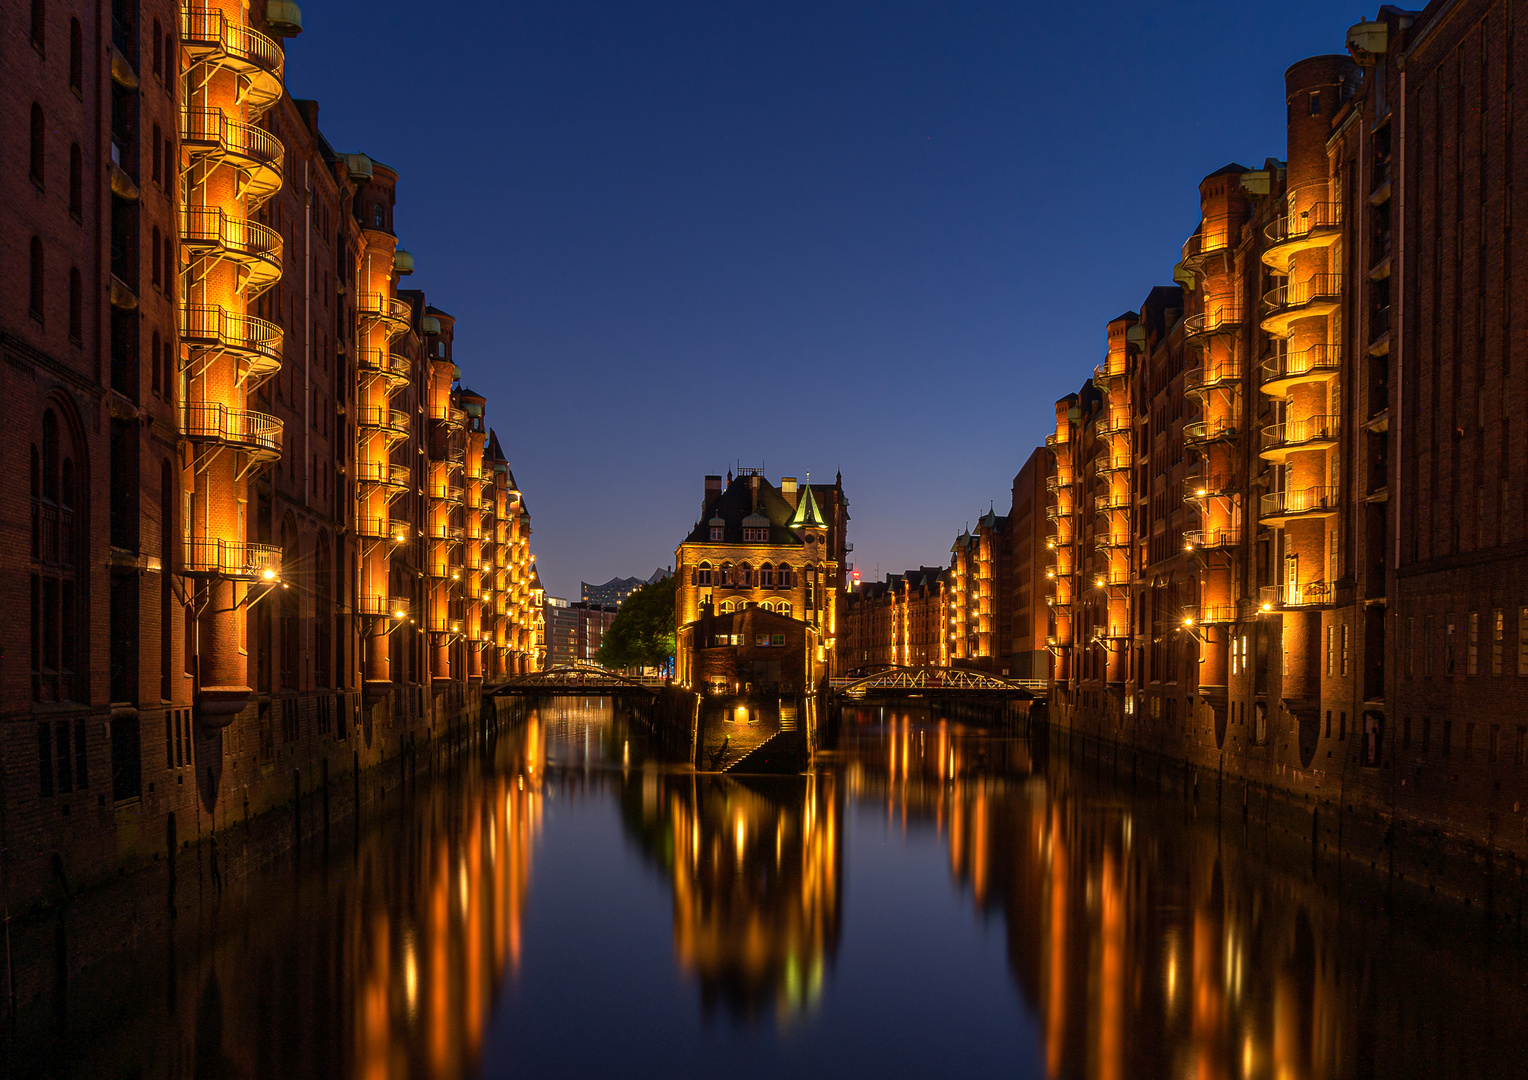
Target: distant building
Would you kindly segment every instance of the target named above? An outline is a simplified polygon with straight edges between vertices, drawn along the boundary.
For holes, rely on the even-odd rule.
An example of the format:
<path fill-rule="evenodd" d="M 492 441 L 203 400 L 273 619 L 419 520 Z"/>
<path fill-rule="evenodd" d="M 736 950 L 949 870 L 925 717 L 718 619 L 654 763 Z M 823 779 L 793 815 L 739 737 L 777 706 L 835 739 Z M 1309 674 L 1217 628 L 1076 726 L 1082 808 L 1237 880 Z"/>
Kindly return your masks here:
<path fill-rule="evenodd" d="M 720 476 L 706 476 L 701 517 L 676 552 L 676 681 L 689 687 L 703 682 L 727 690 L 777 688 L 782 694 L 813 690 L 835 665 L 835 639 L 841 612 L 848 514 L 840 478 L 831 485 L 801 485 L 787 476 L 776 489 L 757 469 L 743 469 L 724 486 Z"/>
<path fill-rule="evenodd" d="M 598 586 L 581 581 L 581 598 L 583 602 L 592 604 L 619 607 L 630 594 L 645 585 L 657 583 L 671 577 L 669 569 L 660 567 L 646 580 L 634 577 L 614 578 Z"/>
<path fill-rule="evenodd" d="M 948 610 L 947 589 L 952 573 L 944 567 L 922 567 L 899 574 L 888 575 L 883 582 L 867 582 L 856 586 L 846 595 L 843 621 L 836 645 L 841 671 L 879 664 L 948 666 L 949 654 Z"/>
<path fill-rule="evenodd" d="M 545 602 L 546 666 L 553 666 L 593 662 L 605 634 L 615 619 L 617 608 L 612 605 L 589 604 L 582 601 L 570 602 L 562 598 L 548 597 Z"/>

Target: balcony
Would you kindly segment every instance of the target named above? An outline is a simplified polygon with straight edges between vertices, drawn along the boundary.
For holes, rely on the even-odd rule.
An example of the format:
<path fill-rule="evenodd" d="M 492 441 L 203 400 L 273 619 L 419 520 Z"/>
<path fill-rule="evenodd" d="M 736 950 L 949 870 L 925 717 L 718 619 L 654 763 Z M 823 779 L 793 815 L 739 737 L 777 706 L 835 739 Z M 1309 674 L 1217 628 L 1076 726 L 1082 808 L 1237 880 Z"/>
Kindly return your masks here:
<path fill-rule="evenodd" d="M 1228 335 L 1236 333 L 1243 323 L 1243 316 L 1239 307 L 1235 305 L 1223 303 L 1215 306 L 1212 310 L 1187 317 L 1183 322 L 1185 339 L 1191 344 L 1202 344 L 1207 338 L 1220 335 Z"/>
<path fill-rule="evenodd" d="M 428 562 L 426 569 L 426 575 L 432 578 L 446 580 L 459 580 L 461 570 L 460 566 L 453 564 L 446 560 L 437 558 Z"/>
<path fill-rule="evenodd" d="M 195 158 L 207 158 L 226 165 L 240 173 L 240 181 L 234 195 L 246 199 L 246 210 L 251 213 L 262 203 L 280 190 L 282 184 L 284 147 L 275 136 L 253 125 L 228 118 L 221 110 L 182 108 L 181 113 L 182 146 Z"/>
<path fill-rule="evenodd" d="M 453 481 L 443 484 L 434 484 L 429 493 L 429 498 L 452 504 L 462 504 L 465 496 L 463 487 L 460 482 Z"/>
<path fill-rule="evenodd" d="M 1070 472 L 1058 473 L 1049 474 L 1046 481 L 1046 486 L 1048 490 L 1054 492 L 1058 490 L 1072 487 L 1073 483 L 1073 478 Z"/>
<path fill-rule="evenodd" d="M 364 538 L 394 541 L 396 543 L 403 543 L 410 539 L 412 532 L 411 526 L 406 522 L 378 516 L 364 516 L 357 519 L 356 526 L 356 533 Z"/>
<path fill-rule="evenodd" d="M 1297 212 L 1291 208 L 1265 228 L 1265 234 L 1269 243 L 1261 255 L 1262 261 L 1277 273 L 1288 274 L 1292 256 L 1299 252 L 1331 246 L 1340 238 L 1342 221 L 1341 204 L 1333 202 L 1315 202 L 1307 205 Z"/>
<path fill-rule="evenodd" d="M 1056 521 L 1069 517 L 1074 511 L 1073 505 L 1068 501 L 1064 504 L 1059 500 L 1053 500 L 1047 503 L 1046 516 L 1049 520 Z"/>
<path fill-rule="evenodd" d="M 443 522 L 430 522 L 424 528 L 423 535 L 432 540 L 455 542 L 461 542 L 464 538 L 464 531 L 460 526 L 456 526 Z"/>
<path fill-rule="evenodd" d="M 1184 447 L 1202 449 L 1214 443 L 1235 441 L 1239 437 L 1239 433 L 1234 423 L 1227 418 L 1218 418 L 1212 421 L 1199 421 L 1183 424 L 1182 436 Z"/>
<path fill-rule="evenodd" d="M 1260 385 L 1263 392 L 1281 398 L 1296 386 L 1307 383 L 1329 382 L 1340 374 L 1341 358 L 1341 346 L 1320 343 L 1295 353 L 1277 352 L 1263 359 Z"/>
<path fill-rule="evenodd" d="M 221 307 L 182 305 L 180 309 L 181 341 L 194 350 L 232 355 L 240 365 L 240 379 L 247 390 L 259 385 L 278 373 L 281 367 L 283 347 L 283 330 L 274 324 L 252 316 L 236 316 Z"/>
<path fill-rule="evenodd" d="M 1094 546 L 1097 551 L 1110 552 L 1127 548 L 1132 544 L 1128 535 L 1105 532 L 1096 536 Z"/>
<path fill-rule="evenodd" d="M 1128 436 L 1132 430 L 1132 420 L 1127 411 L 1120 410 L 1108 412 L 1096 422 L 1094 430 L 1097 437 Z"/>
<path fill-rule="evenodd" d="M 1045 436 L 1045 446 L 1050 449 L 1054 449 L 1069 445 L 1069 440 L 1068 436 L 1060 433 L 1052 433 Z"/>
<path fill-rule="evenodd" d="M 182 410 L 182 433 L 192 442 L 221 446 L 249 454 L 257 462 L 277 461 L 281 455 L 283 425 L 278 418 L 254 411 L 230 409 L 221 404 L 186 404 Z"/>
<path fill-rule="evenodd" d="M 1266 313 L 1260 323 L 1263 330 L 1277 337 L 1288 337 L 1292 323 L 1302 319 L 1328 316 L 1340 307 L 1343 282 L 1342 274 L 1333 273 L 1314 274 L 1304 281 L 1288 283 L 1277 287 L 1264 294 L 1263 302 Z"/>
<path fill-rule="evenodd" d="M 409 357 L 374 348 L 359 349 L 357 357 L 357 369 L 362 379 L 379 378 L 385 381 L 388 395 L 409 383 L 411 377 Z"/>
<path fill-rule="evenodd" d="M 356 408 L 356 423 L 363 433 L 382 432 L 390 441 L 408 438 L 411 428 L 409 414 L 403 411 L 376 406 L 363 405 Z"/>
<path fill-rule="evenodd" d="M 1114 385 L 1122 382 L 1127 377 L 1126 359 L 1123 354 L 1110 356 L 1105 362 L 1096 366 L 1094 370 L 1093 379 L 1096 386 L 1106 390 Z"/>
<path fill-rule="evenodd" d="M 464 410 L 448 403 L 441 403 L 431 402 L 427 408 L 427 416 L 433 421 L 439 422 L 450 428 L 459 428 L 464 426 L 466 421 L 466 414 Z M 452 448 L 457 452 L 453 460 L 465 461 L 465 451 L 460 448 Z"/>
<path fill-rule="evenodd" d="M 1185 502 L 1195 502 L 1211 498 L 1229 497 L 1239 492 L 1239 484 L 1231 474 L 1213 474 L 1187 477 L 1183 481 L 1182 497 Z"/>
<path fill-rule="evenodd" d="M 1279 527 L 1293 519 L 1334 516 L 1338 511 L 1339 489 L 1335 486 L 1315 486 L 1297 490 L 1265 493 L 1261 498 L 1259 505 L 1259 520 L 1268 526 Z"/>
<path fill-rule="evenodd" d="M 1128 495 L 1109 492 L 1104 492 L 1095 497 L 1094 505 L 1095 511 L 1100 514 L 1110 512 L 1125 510 L 1130 507 L 1131 501 Z"/>
<path fill-rule="evenodd" d="M 280 576 L 284 554 L 280 547 L 262 544 L 212 539 L 186 540 L 182 568 L 183 573 L 255 581 L 276 581 Z"/>
<path fill-rule="evenodd" d="M 411 483 L 410 470 L 404 465 L 388 461 L 378 462 L 356 462 L 356 479 L 361 483 L 381 486 L 388 489 L 388 497 L 392 498 L 408 489 Z"/>
<path fill-rule="evenodd" d="M 1201 625 L 1228 625 L 1238 621 L 1238 606 L 1234 603 L 1218 604 L 1201 605 L 1185 612 L 1185 625 L 1191 625 L 1196 622 Z"/>
<path fill-rule="evenodd" d="M 238 287 L 248 300 L 256 297 L 274 285 L 282 275 L 283 241 L 280 233 L 260 223 L 231 217 L 220 207 L 193 206 L 182 208 L 180 216 L 180 239 L 193 255 L 214 258 L 225 258 L 238 264 L 242 272 Z"/>
<path fill-rule="evenodd" d="M 378 293 L 360 293 L 356 299 L 357 313 L 365 321 L 380 325 L 388 339 L 409 331 L 412 307 L 404 300 Z"/>
<path fill-rule="evenodd" d="M 1330 608 L 1336 602 L 1335 590 L 1331 584 L 1320 580 L 1301 583 L 1293 582 L 1282 585 L 1263 586 L 1260 590 L 1260 609 L 1265 612 L 1288 609 Z"/>
<path fill-rule="evenodd" d="M 1243 377 L 1242 364 L 1236 360 L 1227 358 L 1211 363 L 1204 363 L 1188 369 L 1184 376 L 1184 393 L 1188 395 L 1204 395 L 1215 389 L 1223 389 L 1230 391 L 1236 389 Z"/>
<path fill-rule="evenodd" d="M 1230 248 L 1230 234 L 1224 217 L 1210 221 L 1202 222 L 1200 226 L 1184 243 L 1181 249 L 1181 261 L 1186 270 L 1199 274 L 1207 260 L 1212 256 L 1229 252 Z M 1205 230 L 1207 226 L 1214 226 L 1207 235 Z"/>
<path fill-rule="evenodd" d="M 180 43 L 195 63 L 206 63 L 232 72 L 240 78 L 244 101 L 254 115 L 261 114 L 280 99 L 284 83 L 284 53 L 276 41 L 245 26 L 229 22 L 222 12 L 205 8 L 183 8 Z"/>
<path fill-rule="evenodd" d="M 1335 414 L 1319 414 L 1308 417 L 1264 427 L 1261 434 L 1260 457 L 1270 460 L 1281 460 L 1291 453 L 1308 450 L 1326 449 L 1337 445 L 1339 417 Z"/>
<path fill-rule="evenodd" d="M 1189 551 L 1202 550 L 1223 550 L 1239 547 L 1241 539 L 1241 529 L 1234 527 L 1194 530 L 1186 530 L 1183 534 L 1185 550 Z"/>
<path fill-rule="evenodd" d="M 1094 457 L 1093 466 L 1095 473 L 1102 475 L 1109 475 L 1130 470 L 1132 466 L 1131 457 L 1127 454 L 1121 454 L 1113 451 L 1106 446 Z"/>
<path fill-rule="evenodd" d="M 1093 637 L 1099 640 L 1109 641 L 1128 640 L 1131 635 L 1127 625 L 1108 625 L 1094 628 Z"/>
<path fill-rule="evenodd" d="M 1112 569 L 1100 574 L 1094 574 L 1094 583 L 1096 587 L 1109 587 L 1113 588 L 1129 586 L 1133 583 L 1135 577 L 1128 571 Z"/>
<path fill-rule="evenodd" d="M 408 617 L 410 610 L 410 600 L 405 597 L 363 596 L 356 597 L 356 611 L 362 615 L 399 619 Z"/>

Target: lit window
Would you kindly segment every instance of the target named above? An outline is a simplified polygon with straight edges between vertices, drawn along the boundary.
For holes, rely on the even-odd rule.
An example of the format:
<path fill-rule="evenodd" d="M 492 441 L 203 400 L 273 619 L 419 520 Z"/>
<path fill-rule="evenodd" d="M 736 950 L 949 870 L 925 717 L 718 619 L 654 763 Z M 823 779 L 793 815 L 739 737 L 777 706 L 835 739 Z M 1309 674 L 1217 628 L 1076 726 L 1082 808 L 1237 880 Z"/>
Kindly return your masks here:
<path fill-rule="evenodd" d="M 722 541 L 724 538 L 724 526 L 718 525 L 712 525 L 710 528 L 710 539 L 713 541 Z"/>

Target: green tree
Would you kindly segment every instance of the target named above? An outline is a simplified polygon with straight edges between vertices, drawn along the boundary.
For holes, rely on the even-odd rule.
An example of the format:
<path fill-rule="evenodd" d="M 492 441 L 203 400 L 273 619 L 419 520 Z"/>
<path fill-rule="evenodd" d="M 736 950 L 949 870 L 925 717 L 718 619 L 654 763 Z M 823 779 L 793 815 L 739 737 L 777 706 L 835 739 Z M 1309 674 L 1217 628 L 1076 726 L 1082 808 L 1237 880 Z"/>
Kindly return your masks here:
<path fill-rule="evenodd" d="M 663 667 L 675 654 L 675 607 L 676 581 L 671 577 L 659 582 L 642 586 L 627 597 L 603 638 L 596 656 L 598 663 L 610 668 Z"/>

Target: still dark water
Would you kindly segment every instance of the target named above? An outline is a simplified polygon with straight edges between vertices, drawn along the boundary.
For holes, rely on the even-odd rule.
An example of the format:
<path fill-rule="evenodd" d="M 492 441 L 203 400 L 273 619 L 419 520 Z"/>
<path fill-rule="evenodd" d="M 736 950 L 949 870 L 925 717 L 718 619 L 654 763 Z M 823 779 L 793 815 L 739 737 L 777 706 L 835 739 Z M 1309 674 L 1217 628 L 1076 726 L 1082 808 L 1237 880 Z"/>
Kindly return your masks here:
<path fill-rule="evenodd" d="M 5 1060 L 14 1076 L 242 1078 L 952 1076 L 1146 1078 L 1512 1077 L 1528 1075 L 1528 1015 L 1523 944 L 1465 914 L 1415 905 L 1400 915 L 1379 876 L 1311 859 L 1309 849 L 1290 839 L 1059 760 L 1039 745 L 920 714 L 867 711 L 845 717 L 837 743 L 805 778 L 723 779 L 661 764 L 605 701 L 546 701 L 464 763 L 407 794 L 388 815 L 320 856 L 307 852 L 227 891 L 167 955 L 126 957 L 111 973 L 74 979 L 70 1014 L 26 1030 Z"/>

